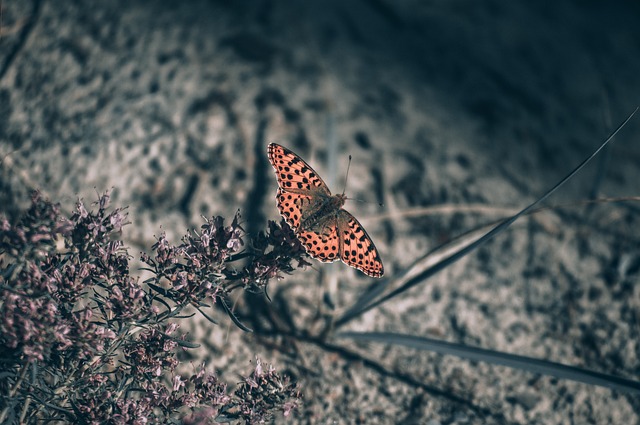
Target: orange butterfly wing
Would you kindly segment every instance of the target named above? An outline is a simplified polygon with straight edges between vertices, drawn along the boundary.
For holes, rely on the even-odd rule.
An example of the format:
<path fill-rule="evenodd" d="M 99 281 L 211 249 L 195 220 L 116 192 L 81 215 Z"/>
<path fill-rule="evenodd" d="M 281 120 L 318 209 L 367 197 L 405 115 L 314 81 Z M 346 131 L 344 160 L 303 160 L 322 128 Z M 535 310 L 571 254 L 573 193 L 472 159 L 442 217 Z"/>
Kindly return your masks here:
<path fill-rule="evenodd" d="M 332 262 L 339 259 L 340 241 L 336 225 L 326 229 L 324 235 L 314 231 L 302 231 L 296 234 L 305 247 L 308 253 L 313 257 L 323 262 Z"/>
<path fill-rule="evenodd" d="M 327 186 L 317 173 L 300 157 L 288 149 L 272 142 L 268 147 L 268 157 L 270 162 L 275 170 L 279 187 L 286 191 L 295 193 L 304 194 L 311 196 L 317 191 L 329 197 L 331 194 Z"/>
<path fill-rule="evenodd" d="M 324 235 L 314 231 L 300 231 L 297 235 L 311 256 L 323 262 L 332 262 L 338 259 L 372 277 L 381 277 L 384 273 L 384 268 L 381 259 L 373 242 L 362 226 L 355 217 L 345 210 L 339 210 L 336 225 L 327 228 Z"/>
<path fill-rule="evenodd" d="M 340 210 L 337 221 L 338 223 L 338 231 L 341 245 L 340 250 L 340 259 L 346 264 L 359 270 L 372 277 L 381 277 L 384 273 L 384 268 L 381 259 L 373 242 L 365 230 L 355 217 L 345 210 Z"/>
<path fill-rule="evenodd" d="M 319 199 L 332 197 L 328 187 L 317 173 L 300 157 L 288 149 L 272 142 L 268 147 L 268 158 L 276 173 L 279 188 L 276 197 L 278 209 L 311 256 L 323 262 L 332 262 L 338 259 L 372 277 L 382 277 L 384 270 L 380 257 L 373 242 L 359 222 L 349 213 L 342 209 L 332 212 L 336 217 L 335 221 L 323 229 L 322 234 L 316 231 L 299 229 L 303 216 L 317 207 Z"/>
<path fill-rule="evenodd" d="M 293 193 L 287 192 L 280 188 L 279 187 L 276 197 L 277 202 L 276 204 L 281 214 L 285 220 L 294 231 L 299 227 L 303 213 L 302 210 L 305 204 L 310 203 L 311 197 L 307 195 Z"/>

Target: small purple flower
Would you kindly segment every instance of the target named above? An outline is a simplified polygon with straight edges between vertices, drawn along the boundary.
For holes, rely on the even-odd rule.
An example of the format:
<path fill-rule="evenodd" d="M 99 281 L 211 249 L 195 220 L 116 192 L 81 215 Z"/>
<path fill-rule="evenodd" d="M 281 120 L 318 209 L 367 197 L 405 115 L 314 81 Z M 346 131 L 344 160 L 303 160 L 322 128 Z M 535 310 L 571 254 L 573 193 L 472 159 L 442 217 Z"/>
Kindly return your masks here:
<path fill-rule="evenodd" d="M 84 205 L 82 201 L 78 201 L 76 205 L 76 210 L 80 218 L 83 219 L 87 218 L 89 215 L 89 214 Z"/>
<path fill-rule="evenodd" d="M 180 375 L 177 375 L 172 378 L 173 391 L 176 392 L 178 391 L 185 386 L 185 382 L 182 379 Z"/>

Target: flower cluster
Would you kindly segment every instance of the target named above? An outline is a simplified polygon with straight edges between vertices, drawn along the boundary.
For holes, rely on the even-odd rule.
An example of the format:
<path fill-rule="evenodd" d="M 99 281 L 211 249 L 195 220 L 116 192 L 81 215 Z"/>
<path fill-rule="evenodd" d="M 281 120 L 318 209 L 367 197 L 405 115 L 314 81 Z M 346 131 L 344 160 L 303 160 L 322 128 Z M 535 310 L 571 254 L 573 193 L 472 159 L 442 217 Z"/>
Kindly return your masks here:
<path fill-rule="evenodd" d="M 283 219 L 280 224 L 273 221 L 268 222 L 269 231 L 260 233 L 252 240 L 252 247 L 254 251 L 250 264 L 245 267 L 243 272 L 229 277 L 240 280 L 247 289 L 263 289 L 271 279 L 278 278 L 280 272 L 291 273 L 297 268 L 302 268 L 311 264 L 305 260 L 308 256 L 304 248 L 289 225 Z M 295 262 L 296 266 L 291 265 Z"/>
<path fill-rule="evenodd" d="M 84 248 L 104 252 L 99 258 L 82 256 L 78 250 L 69 250 L 71 238 L 82 228 L 89 217 L 99 222 L 98 216 L 86 216 L 81 221 L 77 212 L 70 220 L 60 217 L 59 206 L 45 201 L 37 193 L 33 195 L 31 207 L 15 225 L 10 224 L 7 218 L 0 218 L 0 252 L 3 258 L 0 297 L 2 309 L 0 316 L 0 342 L 16 356 L 32 361 L 63 355 L 75 355 L 80 361 L 90 358 L 115 336 L 108 323 L 98 323 L 92 319 L 92 311 L 79 303 L 83 296 L 105 273 L 105 268 L 111 263 L 121 262 L 122 254 L 116 251 L 104 251 L 110 245 L 106 239 L 114 227 L 107 227 L 99 235 L 103 240 L 94 239 L 83 244 Z M 121 214 L 118 209 L 106 216 L 103 209 L 101 219 L 108 221 Z M 79 202 L 78 210 L 85 208 Z"/>
<path fill-rule="evenodd" d="M 285 378 L 280 377 L 270 365 L 265 373 L 261 362 L 258 358 L 256 369 L 239 387 L 233 394 L 229 395 L 226 384 L 219 381 L 216 375 L 208 372 L 202 367 L 189 377 L 175 375 L 171 380 L 171 388 L 152 380 L 136 390 L 141 394 L 137 397 L 115 398 L 116 388 L 108 381 L 95 387 L 74 400 L 74 404 L 87 423 L 102 423 L 106 417 L 109 424 L 138 424 L 162 422 L 173 413 L 185 410 L 189 412 L 181 416 L 180 422 L 185 425 L 214 423 L 218 420 L 231 421 L 239 420 L 247 424 L 260 424 L 272 419 L 275 411 L 280 410 L 286 418 L 298 406 L 301 396 L 297 386 L 292 384 Z"/>
<path fill-rule="evenodd" d="M 273 371 L 251 375 L 256 386 L 228 394 L 226 385 L 202 368 L 189 376 L 178 375 L 178 352 L 198 346 L 176 334 L 179 312 L 190 304 L 198 309 L 214 303 L 237 286 L 227 263 L 254 254 L 241 252 L 244 243 L 238 215 L 227 227 L 220 216 L 206 221 L 199 233 L 193 232 L 183 238 L 181 246 L 172 246 L 163 234 L 153 247 L 154 256 L 142 255 L 142 261 L 149 265 L 153 276 L 141 284 L 138 278 L 130 276 L 129 254 L 119 237 L 127 219 L 123 209 L 109 209 L 109 194 L 100 196 L 93 210 L 78 202 L 73 213 L 66 218 L 54 204 L 35 193 L 30 208 L 15 220 L 0 216 L 0 372 L 4 378 L 0 383 L 0 424 L 20 416 L 24 422 L 59 421 L 74 423 L 136 424 L 173 422 L 204 423 L 223 417 L 254 423 L 280 409 L 288 414 L 300 397 L 296 389 Z M 279 270 L 290 271 L 283 248 L 272 248 L 270 253 L 280 252 L 278 261 L 255 258 L 251 262 L 273 268 L 263 284 Z M 264 254 L 267 246 L 287 245 L 272 234 L 259 241 L 265 248 L 255 252 Z M 282 228 L 272 227 L 273 234 Z"/>
<path fill-rule="evenodd" d="M 290 384 L 288 379 L 280 376 L 270 364 L 264 367 L 260 359 L 257 357 L 255 369 L 252 374 L 246 378 L 235 392 L 236 397 L 241 401 L 239 407 L 242 417 L 249 423 L 264 423 L 272 418 L 272 412 L 276 406 L 281 406 L 285 417 L 289 415 L 292 410 L 296 408 L 301 396 L 298 387 Z"/>
<path fill-rule="evenodd" d="M 271 279 L 278 278 L 280 273 L 290 273 L 299 268 L 308 266 L 306 251 L 289 226 L 283 220 L 281 225 L 269 220 L 269 232 L 261 232 L 252 239 L 247 250 L 242 252 L 244 231 L 239 223 L 240 217 L 237 213 L 229 226 L 224 226 L 224 219 L 218 216 L 206 219 L 199 233 L 193 231 L 184 236 L 180 245 L 176 246 L 171 244 L 163 232 L 153 246 L 154 257 L 142 253 L 141 261 L 149 266 L 154 276 L 146 281 L 149 286 L 160 294 L 173 299 L 180 308 L 190 304 L 198 308 L 208 305 L 215 304 L 231 290 L 238 287 L 231 282 L 240 282 L 245 289 L 257 292 L 265 288 Z M 249 258 L 246 265 L 239 270 L 229 265 L 234 262 L 241 261 Z"/>
<path fill-rule="evenodd" d="M 199 234 L 195 231 L 191 232 L 182 238 L 182 244 L 178 246 L 171 245 L 163 233 L 152 247 L 155 253 L 153 258 L 146 254 L 142 254 L 142 262 L 148 264 L 155 276 L 147 281 L 153 289 L 162 288 L 157 291 L 168 296 L 180 306 L 184 306 L 190 304 L 200 306 L 205 300 L 211 303 L 215 303 L 219 294 L 223 292 L 222 281 L 226 264 L 234 253 L 238 252 L 244 243 L 242 239 L 243 232 L 238 222 L 240 216 L 236 214 L 231 226 L 224 226 L 224 219 L 220 217 L 206 219 Z M 161 286 L 165 280 L 170 283 L 168 287 Z"/>
<path fill-rule="evenodd" d="M 177 329 L 178 325 L 174 323 L 167 325 L 162 325 L 142 331 L 129 341 L 125 342 L 123 349 L 124 356 L 131 369 L 131 374 L 142 380 L 150 376 L 161 376 L 166 370 L 173 372 L 178 364 L 175 353 L 178 343 L 171 335 Z"/>

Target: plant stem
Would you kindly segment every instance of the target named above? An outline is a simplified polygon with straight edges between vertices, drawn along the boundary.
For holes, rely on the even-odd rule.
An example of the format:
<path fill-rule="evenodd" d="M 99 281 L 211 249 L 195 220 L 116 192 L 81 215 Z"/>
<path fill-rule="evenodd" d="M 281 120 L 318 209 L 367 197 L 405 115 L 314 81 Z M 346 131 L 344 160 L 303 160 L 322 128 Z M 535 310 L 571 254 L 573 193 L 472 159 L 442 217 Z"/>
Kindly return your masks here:
<path fill-rule="evenodd" d="M 9 399 L 13 398 L 16 393 L 24 380 L 29 368 L 29 364 L 23 366 L 23 368 L 21 373 L 13 388 L 9 391 L 8 398 Z M 8 414 L 10 406 L 6 406 L 0 414 L 0 423 L 4 423 Z"/>

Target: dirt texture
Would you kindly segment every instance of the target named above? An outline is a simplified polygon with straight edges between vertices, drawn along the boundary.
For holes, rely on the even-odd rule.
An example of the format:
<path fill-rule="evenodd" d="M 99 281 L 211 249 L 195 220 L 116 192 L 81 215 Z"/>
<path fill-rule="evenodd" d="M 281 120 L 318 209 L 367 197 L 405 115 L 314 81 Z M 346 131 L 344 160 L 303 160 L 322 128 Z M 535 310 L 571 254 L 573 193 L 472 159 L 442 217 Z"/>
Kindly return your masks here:
<path fill-rule="evenodd" d="M 189 228 L 199 228 L 204 214 L 231 217 L 239 208 L 249 235 L 265 229 L 267 220 L 279 218 L 275 205 L 276 181 L 265 152 L 269 141 L 287 146 L 311 164 L 335 193 L 342 193 L 349 154 L 352 158 L 346 195 L 366 202 L 347 201 L 345 208 L 358 217 L 379 248 L 389 284 L 427 252 L 459 235 L 506 216 L 540 196 L 587 156 L 640 102 L 640 5 L 636 2 L 575 2 L 373 0 L 335 1 L 82 1 L 3 0 L 0 47 L 0 203 L 9 214 L 24 204 L 35 187 L 70 210 L 78 196 L 93 202 L 96 193 L 113 188 L 113 204 L 128 207 L 131 221 L 124 235 L 133 255 L 149 249 L 162 230 L 176 243 Z M 525 217 L 488 244 L 408 292 L 371 311 L 339 330 L 396 332 L 434 338 L 578 366 L 631 379 L 640 379 L 640 212 L 637 202 L 580 203 L 592 197 L 638 196 L 640 176 L 640 116 L 626 126 L 613 145 L 546 203 L 570 206 Z M 248 372 L 255 354 L 300 382 L 304 404 L 286 423 L 555 424 L 631 424 L 640 422 L 640 398 L 613 390 L 391 345 L 316 338 L 330 316 L 339 316 L 374 280 L 342 264 L 325 265 L 314 261 L 314 266 L 269 284 L 270 303 L 261 294 L 238 299 L 238 312 L 256 332 L 248 334 L 233 326 L 221 311 L 219 327 L 198 319 L 183 325 L 205 349 L 192 362 L 205 361 L 232 384 Z"/>

